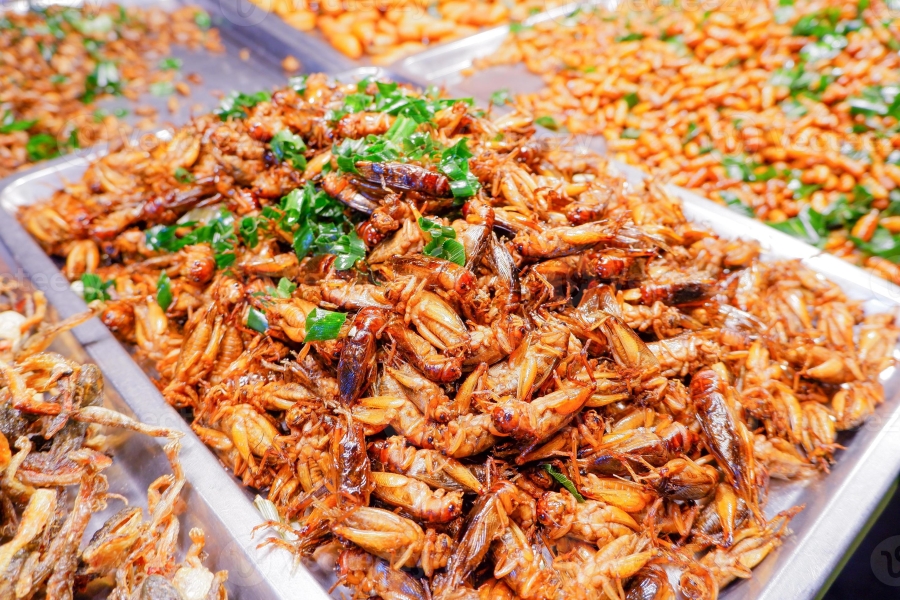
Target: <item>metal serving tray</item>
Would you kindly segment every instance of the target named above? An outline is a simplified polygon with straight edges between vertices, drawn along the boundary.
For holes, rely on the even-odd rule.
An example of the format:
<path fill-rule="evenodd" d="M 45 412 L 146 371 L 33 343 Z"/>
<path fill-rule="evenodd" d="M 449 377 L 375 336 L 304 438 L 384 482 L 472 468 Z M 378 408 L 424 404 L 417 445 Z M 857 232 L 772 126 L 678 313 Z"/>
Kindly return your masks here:
<path fill-rule="evenodd" d="M 469 70 L 477 59 L 486 58 L 497 52 L 510 35 L 510 25 L 501 25 L 458 40 L 454 40 L 408 57 L 392 65 L 392 69 L 402 76 L 423 84 L 431 84 L 450 87 L 465 96 L 472 96 L 487 103 L 492 93 L 500 89 L 507 89 L 512 93 L 529 93 L 541 89 L 544 85 L 542 78 L 528 70 L 524 64 L 494 66 L 469 74 Z M 592 10 L 603 7 L 610 9 L 615 7 L 617 0 L 581 0 L 567 3 L 530 17 L 521 23 L 524 27 L 552 20 L 563 22 L 577 10 Z"/>
<path fill-rule="evenodd" d="M 281 62 L 289 53 L 299 60 L 302 69 L 296 74 L 314 72 L 339 73 L 351 68 L 349 61 L 328 45 L 311 42 L 302 37 L 288 35 L 288 26 L 273 16 L 258 22 L 238 8 L 238 0 L 36 0 L 35 5 L 95 6 L 113 2 L 127 6 L 156 7 L 170 12 L 185 6 L 196 6 L 210 14 L 212 25 L 220 31 L 224 53 L 212 53 L 202 48 L 194 50 L 173 43 L 170 56 L 183 61 L 175 80 L 180 82 L 189 74 L 199 74 L 203 80 L 201 84 L 190 84 L 191 96 L 172 95 L 178 100 L 178 109 L 170 114 L 167 105 L 169 97 L 158 97 L 148 93 L 143 94 L 134 102 L 122 97 L 103 98 L 96 103 L 98 108 L 107 110 L 126 109 L 130 112 L 120 120 L 133 125 L 143 118 L 133 114 L 136 106 L 150 106 L 157 110 L 156 122 L 161 127 L 178 126 L 188 121 L 192 115 L 205 113 L 218 105 L 222 96 L 234 90 L 249 92 L 266 89 L 285 82 L 288 75 L 281 67 Z M 0 2 L 0 12 L 28 10 L 28 2 L 19 0 L 11 3 Z M 134 142 L 139 134 L 122 133 Z M 245 49 L 249 54 L 245 61 L 240 56 Z M 113 132 L 112 139 L 122 137 Z"/>
<path fill-rule="evenodd" d="M 183 525 L 185 533 L 195 524 L 206 530 L 210 569 L 229 571 L 228 587 L 231 597 L 240 600 L 268 600 L 277 598 L 328 599 L 325 589 L 335 581 L 331 573 L 311 571 L 295 563 L 287 552 L 257 547 L 269 533 L 253 531 L 265 522 L 252 503 L 253 494 L 234 479 L 196 436 L 178 413 L 166 403 L 153 383 L 125 349 L 98 319 L 93 319 L 73 330 L 69 337 L 103 371 L 114 407 L 149 424 L 166 426 L 184 433 L 181 457 L 189 487 L 186 493 L 188 508 Z M 68 181 L 79 179 L 90 162 L 106 152 L 104 144 L 80 153 L 58 158 L 0 181 L 0 260 L 6 259 L 8 267 L 0 271 L 30 283 L 43 292 L 61 319 L 88 309 L 82 299 L 74 292 L 56 264 L 20 226 L 14 216 L 16 208 L 45 198 Z M 168 462 L 159 445 L 140 436 L 126 438 L 117 455 L 122 457 L 109 473 L 111 481 L 123 478 L 126 484 L 120 492 L 139 504 L 141 496 L 146 498 L 146 486 L 167 468 Z M 388 78 L 391 74 L 380 68 L 369 67 L 347 71 L 336 76 L 339 80 L 352 81 L 367 77 Z M 120 491 L 114 484 L 112 491 Z"/>
<path fill-rule="evenodd" d="M 250 540 L 249 528 L 261 521 L 253 507 L 246 507 L 247 501 L 200 440 L 196 438 L 177 412 L 167 405 L 131 360 L 116 355 L 123 351 L 113 339 L 114 348 L 103 340 L 84 345 L 78 341 L 80 327 L 57 337 L 49 350 L 81 363 L 94 362 L 105 372 L 104 405 L 150 424 L 164 426 L 184 432 L 180 457 L 188 482 L 181 495 L 186 507 L 180 518 L 179 551 L 183 554 L 191 543 L 187 533 L 194 527 L 202 528 L 206 536 L 207 567 L 214 571 L 225 569 L 229 572 L 228 588 L 231 597 L 252 600 L 272 599 L 280 592 L 285 599 L 289 590 L 311 590 L 302 597 L 314 598 L 321 590 L 305 571 L 289 577 L 292 562 L 283 554 L 267 559 L 264 570 L 258 563 L 256 546 L 259 540 Z M 161 446 L 167 441 L 124 430 L 106 429 L 114 462 L 105 472 L 109 482 L 109 491 L 126 497 L 129 505 L 147 508 L 147 488 L 158 477 L 173 472 Z M 0 244 L 0 274 L 28 282 L 31 276 L 42 272 L 61 281 L 62 275 L 54 269 L 46 270 L 29 259 L 30 267 L 20 267 L 13 258 L 13 254 Z M 85 542 L 99 529 L 105 520 L 125 506 L 113 498 L 104 511 L 94 514 L 86 531 Z M 49 286 L 28 286 L 45 290 L 54 307 L 59 299 L 50 297 Z M 14 221 L 4 213 L 0 218 L 0 224 L 7 225 Z M 31 258 L 42 258 L 38 250 L 28 249 Z"/>
<path fill-rule="evenodd" d="M 837 462 L 827 477 L 820 475 L 806 482 L 774 482 L 766 512 L 770 515 L 794 505 L 805 504 L 806 508 L 790 523 L 793 533 L 779 550 L 755 569 L 752 579 L 729 586 L 719 597 L 729 600 L 748 598 L 771 600 L 813 598 L 819 593 L 888 489 L 900 469 L 900 373 L 891 368 L 883 374 L 886 401 L 866 425 L 840 439 L 847 449 L 837 454 Z M 687 218 L 706 224 L 722 236 L 758 240 L 770 259 L 796 259 L 840 285 L 850 297 L 865 301 L 867 311 L 900 311 L 900 287 L 750 218 L 741 215 L 682 188 L 667 185 L 667 189 L 682 200 Z M 403 76 L 418 83 L 445 86 L 453 96 L 472 96 L 485 103 L 496 90 L 505 88 L 514 93 L 528 93 L 544 87 L 543 79 L 521 64 L 490 67 L 471 74 L 466 73 L 477 59 L 493 55 L 510 34 L 509 26 L 501 26 L 449 43 L 408 58 L 393 67 Z M 553 134 L 541 132 L 555 143 L 582 146 L 604 153 L 606 146 L 602 136 Z M 634 182 L 648 177 L 638 169 L 613 161 L 613 165 Z M 536 16 L 529 22 L 563 18 L 574 9 L 570 6 Z M 583 2 L 580 8 L 614 7 L 616 2 Z"/>
<path fill-rule="evenodd" d="M 811 598 L 820 590 L 900 469 L 900 373 L 892 368 L 883 374 L 887 400 L 864 427 L 839 439 L 848 449 L 838 453 L 838 460 L 829 476 L 816 476 L 805 482 L 773 482 L 767 515 L 800 504 L 807 506 L 790 524 L 794 534 L 754 571 L 754 578 L 731 585 L 720 596 L 727 599 L 754 598 L 769 600 Z M 108 376 L 108 382 L 135 405 L 138 417 L 151 422 L 158 418 L 187 432 L 189 451 L 185 453 L 185 466 L 194 489 L 226 534 L 229 553 L 217 559 L 216 568 L 229 568 L 237 598 L 326 597 L 311 573 L 300 566 L 292 572 L 288 555 L 281 552 L 268 553 L 257 550 L 251 531 L 262 520 L 250 504 L 250 495 L 231 478 L 162 399 L 155 387 L 122 347 L 99 321 L 93 320 L 75 330 L 75 336 Z M 874 312 L 900 311 L 900 288 L 762 224 L 681 189 L 668 188 L 683 201 L 686 215 L 727 237 L 758 240 L 762 245 L 767 259 L 798 259 L 841 286 L 849 296 L 864 301 L 866 310 Z M 58 268 L 13 218 L 14 208 L 46 197 L 66 179 L 74 179 L 84 171 L 91 155 L 62 158 L 0 182 L 0 242 L 4 242 L 25 273 L 64 317 L 84 309 L 84 303 L 70 288 Z M 633 183 L 647 176 L 635 168 L 613 163 Z M 390 75 L 384 71 L 370 69 L 351 72 L 347 76 Z M 582 138 L 589 144 L 597 138 Z"/>

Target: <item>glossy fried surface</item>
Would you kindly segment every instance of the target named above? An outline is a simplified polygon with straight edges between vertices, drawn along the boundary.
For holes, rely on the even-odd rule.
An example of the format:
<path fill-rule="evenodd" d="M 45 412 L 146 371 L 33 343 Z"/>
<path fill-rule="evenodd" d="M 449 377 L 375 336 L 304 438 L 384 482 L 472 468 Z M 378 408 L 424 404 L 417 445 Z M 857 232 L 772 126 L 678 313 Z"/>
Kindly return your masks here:
<path fill-rule="evenodd" d="M 199 528 L 190 530 L 191 547 L 181 561 L 178 554 L 179 502 L 185 479 L 178 460 L 179 434 L 168 429 L 148 426 L 103 406 L 103 379 L 98 366 L 73 362 L 56 353 L 46 351 L 54 336 L 92 317 L 90 311 L 50 326 L 43 293 L 29 293 L 12 280 L 0 277 L 0 465 L 4 477 L 0 486 L 0 598 L 51 598 L 98 597 L 102 592 L 112 598 L 171 599 L 186 598 L 226 599 L 225 583 L 227 572 L 212 573 L 203 564 L 204 533 Z M 114 463 L 105 428 L 127 429 L 147 435 L 171 438 L 165 450 L 174 472 L 156 479 L 148 489 L 146 515 L 140 506 L 127 506 L 112 516 L 84 544 L 82 540 L 94 515 L 124 498 L 112 492 L 104 471 Z"/>
<path fill-rule="evenodd" d="M 98 107 L 97 101 L 114 96 L 137 100 L 139 95 L 150 92 L 158 96 L 169 96 L 169 102 L 177 104 L 176 97 L 190 94 L 189 82 L 178 71 L 181 61 L 170 57 L 173 45 L 222 52 L 218 31 L 209 28 L 209 15 L 199 7 L 185 6 L 170 13 L 158 8 L 124 7 L 109 2 L 79 7 L 50 6 L 45 8 L 34 7 L 23 13 L 5 10 L 0 15 L 0 178 L 38 162 L 104 141 L 118 143 L 129 139 L 133 124 L 137 130 L 152 128 L 157 121 L 155 110 L 138 107 L 132 108 L 143 117 L 135 122 L 123 119 L 130 109 L 112 111 Z"/>
<path fill-rule="evenodd" d="M 866 315 L 857 301 L 797 261 L 764 261 L 755 242 L 724 239 L 684 218 L 679 203 L 654 182 L 633 186 L 610 171 L 605 161 L 535 137 L 531 118 L 518 112 L 494 118 L 467 103 L 368 80 L 348 86 L 314 75 L 290 89 L 244 97 L 240 110 L 201 117 L 150 152 L 133 148 L 97 160 L 82 178 L 19 216 L 46 249 L 66 259 L 66 271 L 116 334 L 153 368 L 164 397 L 191 417 L 192 427 L 244 484 L 258 491 L 285 536 L 269 541 L 301 556 L 335 562 L 340 580 L 358 597 L 432 597 L 611 598 L 667 597 L 676 593 L 662 569 L 677 571 L 679 591 L 694 598 L 715 598 L 720 588 L 750 572 L 780 541 L 798 508 L 775 515 L 765 509 L 770 478 L 798 480 L 825 475 L 836 454 L 838 432 L 860 426 L 884 399 L 878 375 L 892 364 L 898 330 L 891 315 Z"/>

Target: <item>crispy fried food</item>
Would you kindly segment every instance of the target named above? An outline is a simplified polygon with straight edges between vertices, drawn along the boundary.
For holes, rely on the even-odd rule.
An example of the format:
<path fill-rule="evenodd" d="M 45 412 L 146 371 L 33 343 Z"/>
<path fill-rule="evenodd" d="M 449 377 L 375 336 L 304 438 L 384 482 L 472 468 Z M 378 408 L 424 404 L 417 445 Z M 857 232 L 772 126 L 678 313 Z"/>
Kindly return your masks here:
<path fill-rule="evenodd" d="M 103 580 L 112 598 L 201 598 L 226 600 L 226 572 L 212 573 L 201 563 L 204 535 L 198 528 L 190 531 L 192 545 L 182 563 L 177 560 L 179 521 L 175 511 L 185 479 L 178 460 L 180 433 L 167 429 L 148 426 L 102 406 L 103 382 L 98 368 L 91 364 L 80 365 L 43 349 L 53 336 L 91 317 L 90 312 L 54 326 L 45 323 L 45 303 L 40 292 L 28 293 L 11 280 L 0 278 L 0 320 L 4 325 L 0 350 L 0 408 L 3 417 L 0 432 L 0 466 L 4 475 L 0 487 L 0 574 L 0 598 L 71 598 L 94 580 Z M 82 542 L 93 515 L 121 497 L 110 493 L 104 470 L 110 467 L 114 459 L 104 454 L 101 427 L 119 427 L 170 439 L 165 451 L 174 471 L 154 481 L 148 491 L 147 516 L 139 506 L 126 507 L 107 520 L 82 549 Z M 169 595 L 155 595 L 150 590 L 173 590 Z"/>
<path fill-rule="evenodd" d="M 892 103 L 898 79 L 900 20 L 891 1 L 875 0 L 861 4 L 853 0 L 791 0 L 787 2 L 751 2 L 737 10 L 726 1 L 703 6 L 677 2 L 584 7 L 569 19 L 550 19 L 512 33 L 501 48 L 476 62 L 476 69 L 503 64 L 522 64 L 545 81 L 544 87 L 514 96 L 516 106 L 541 118 L 544 123 L 573 133 L 604 135 L 612 156 L 764 221 L 896 282 L 900 281 L 897 253 L 884 250 L 900 230 L 900 218 L 895 214 L 900 174 L 900 138 Z"/>
<path fill-rule="evenodd" d="M 793 511 L 767 521 L 768 478 L 798 479 L 829 470 L 839 431 L 859 426 L 884 398 L 877 376 L 892 363 L 899 329 L 890 315 L 866 315 L 859 303 L 797 261 L 763 261 L 756 243 L 724 239 L 684 218 L 679 203 L 653 182 L 635 188 L 609 172 L 603 158 L 536 142 L 531 119 L 518 113 L 491 119 L 461 102 L 370 79 L 348 86 L 314 74 L 299 85 L 247 103 L 241 115 L 201 116 L 175 136 L 200 142 L 190 165 L 195 183 L 179 183 L 168 176 L 174 146 L 150 154 L 132 148 L 100 158 L 84 176 L 47 201 L 21 210 L 20 219 L 48 250 L 63 257 L 95 243 L 102 256 L 82 282 L 103 290 L 90 298 L 119 335 L 154 366 L 165 398 L 193 415 L 192 427 L 244 484 L 266 495 L 282 536 L 268 542 L 320 563 L 330 557 L 356 597 L 502 597 L 599 599 L 675 593 L 660 569 L 678 569 L 684 595 L 707 599 L 778 545 Z M 93 183 L 109 165 L 120 165 L 127 189 L 111 191 Z M 356 130 L 360 114 L 380 115 L 378 133 Z M 211 256 L 216 267 L 199 278 L 193 266 Z"/>
<path fill-rule="evenodd" d="M 169 13 L 161 9 L 103 3 L 80 6 L 28 5 L 27 13 L 4 9 L 0 22 L 0 178 L 41 161 L 104 141 L 119 144 L 130 137 L 132 130 L 149 130 L 156 124 L 155 114 L 144 114 L 139 122 L 130 124 L 123 118 L 129 109 L 111 111 L 97 107 L 96 101 L 111 96 L 122 96 L 132 100 L 149 91 L 158 94 L 189 93 L 188 79 L 178 75 L 179 59 L 168 58 L 174 45 L 221 53 L 222 48 L 217 29 L 208 29 L 209 16 L 199 7 L 186 6 Z"/>

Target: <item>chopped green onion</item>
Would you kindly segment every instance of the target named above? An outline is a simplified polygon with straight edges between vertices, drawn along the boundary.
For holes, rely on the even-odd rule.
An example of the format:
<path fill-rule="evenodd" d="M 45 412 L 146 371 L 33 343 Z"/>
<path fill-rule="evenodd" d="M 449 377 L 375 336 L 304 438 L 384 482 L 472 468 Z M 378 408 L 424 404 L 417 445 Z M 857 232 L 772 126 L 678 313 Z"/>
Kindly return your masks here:
<path fill-rule="evenodd" d="M 175 86 L 173 82 L 169 81 L 159 81 L 151 84 L 150 83 L 149 90 L 151 94 L 157 97 L 164 97 L 171 96 L 175 91 Z"/>
<path fill-rule="evenodd" d="M 173 300 L 170 278 L 166 272 L 162 271 L 157 282 L 157 302 L 160 307 L 164 311 L 168 310 Z"/>
<path fill-rule="evenodd" d="M 551 130 L 551 131 L 555 131 L 559 130 L 559 125 L 556 120 L 552 117 L 546 115 L 536 118 L 534 122 L 536 124 Z"/>
<path fill-rule="evenodd" d="M 191 183 L 195 181 L 195 177 L 188 170 L 183 167 L 179 167 L 175 169 L 174 175 L 175 179 L 180 183 L 185 184 Z"/>
<path fill-rule="evenodd" d="M 338 337 L 341 328 L 346 320 L 347 315 L 344 313 L 339 313 L 326 310 L 319 308 L 314 308 L 307 316 L 305 325 L 306 333 L 304 342 L 323 341 L 335 339 Z"/>
<path fill-rule="evenodd" d="M 169 70 L 179 70 L 182 66 L 182 60 L 178 58 L 172 57 L 166 57 L 168 58 L 161 59 L 159 63 L 159 69 L 164 71 Z"/>
<path fill-rule="evenodd" d="M 279 281 L 277 288 L 267 287 L 267 292 L 269 296 L 285 299 L 290 298 L 292 294 L 297 288 L 296 284 L 292 283 L 289 279 L 282 277 Z"/>
<path fill-rule="evenodd" d="M 423 232 L 430 238 L 423 251 L 425 255 L 446 259 L 464 267 L 466 261 L 465 248 L 456 238 L 456 231 L 451 227 L 441 225 L 429 219 L 420 216 L 418 223 Z"/>
<path fill-rule="evenodd" d="M 306 168 L 307 162 L 304 154 L 308 149 L 303 139 L 298 135 L 293 133 L 288 129 L 278 131 L 269 143 L 273 153 L 279 162 L 289 160 L 294 168 L 298 170 L 302 170 Z"/>
<path fill-rule="evenodd" d="M 87 304 L 96 300 L 106 301 L 110 300 L 110 296 L 106 290 L 113 285 L 113 281 L 104 282 L 98 275 L 90 273 L 84 273 L 81 277 L 81 281 L 83 285 L 83 290 L 82 295 Z"/>
<path fill-rule="evenodd" d="M 268 327 L 268 322 L 265 314 L 256 309 L 251 307 L 248 312 L 247 320 L 246 324 L 248 328 L 263 334 L 267 333 Z"/>

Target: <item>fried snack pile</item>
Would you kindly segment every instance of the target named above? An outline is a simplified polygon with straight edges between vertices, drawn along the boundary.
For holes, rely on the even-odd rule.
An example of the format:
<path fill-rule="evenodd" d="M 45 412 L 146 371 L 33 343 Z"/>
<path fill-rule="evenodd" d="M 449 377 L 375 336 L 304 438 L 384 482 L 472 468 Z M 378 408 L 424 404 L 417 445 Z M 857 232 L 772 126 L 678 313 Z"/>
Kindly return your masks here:
<path fill-rule="evenodd" d="M 29 165 L 102 141 L 116 140 L 132 131 L 130 126 L 120 119 L 127 111 L 110 112 L 96 107 L 95 100 L 120 95 L 136 101 L 138 94 L 148 92 L 175 100 L 173 94 L 188 95 L 191 88 L 176 74 L 181 62 L 169 56 L 173 44 L 218 52 L 222 49 L 218 31 L 209 28 L 209 15 L 195 7 L 182 7 L 170 14 L 157 8 L 124 7 L 109 3 L 81 8 L 53 6 L 24 13 L 0 12 L 0 178 Z M 155 122 L 148 116 L 136 124 L 138 129 L 147 129 Z"/>
<path fill-rule="evenodd" d="M 764 262 L 754 242 L 726 240 L 684 218 L 679 203 L 655 182 L 636 188 L 610 172 L 600 156 L 574 153 L 537 138 L 531 118 L 515 112 L 494 119 L 463 101 L 369 80 L 346 86 L 315 74 L 291 89 L 249 96 L 193 123 L 153 151 L 125 150 L 96 161 L 83 177 L 18 216 L 47 250 L 67 260 L 66 269 L 112 330 L 154 369 L 166 399 L 192 417 L 192 428 L 243 482 L 276 506 L 285 538 L 271 541 L 305 557 L 336 558 L 341 579 L 357 596 L 475 598 L 480 594 L 535 598 L 635 598 L 649 588 L 672 592 L 663 570 L 679 570 L 681 591 L 693 598 L 712 598 L 735 577 L 745 577 L 779 542 L 795 509 L 778 515 L 764 513 L 770 478 L 797 480 L 829 471 L 839 432 L 859 427 L 884 399 L 878 374 L 890 366 L 899 331 L 891 315 L 867 314 L 839 288 L 795 261 Z M 191 171 L 190 184 L 171 177 L 176 167 Z"/>
<path fill-rule="evenodd" d="M 470 0 L 379 0 L 374 2 L 285 0 L 253 0 L 255 4 L 280 16 L 290 25 L 302 31 L 318 30 L 338 50 L 351 59 L 370 57 L 373 63 L 384 65 L 394 62 L 405 56 L 426 50 L 430 46 L 477 33 L 480 28 L 495 26 L 511 21 L 520 21 L 537 12 L 561 3 L 554 0 L 492 0 L 475 2 Z"/>
<path fill-rule="evenodd" d="M 102 405 L 103 381 L 97 366 L 76 364 L 53 352 L 43 352 L 55 335 L 92 317 L 90 311 L 52 326 L 45 324 L 46 302 L 41 292 L 27 293 L 11 280 L 0 278 L 0 400 L 3 417 L 0 427 L 0 508 L 0 598 L 72 598 L 74 594 L 108 592 L 111 599 L 226 600 L 225 571 L 214 574 L 201 564 L 205 536 L 199 528 L 190 530 L 192 545 L 182 563 L 176 557 L 179 523 L 175 510 L 185 479 L 178 460 L 179 445 L 177 432 L 145 425 Z M 122 497 L 108 493 L 109 485 L 103 471 L 112 465 L 112 458 L 105 453 L 101 427 L 114 427 L 173 439 L 165 448 L 174 473 L 160 477 L 148 489 L 148 517 L 140 507 L 126 507 L 111 517 L 82 549 L 81 542 L 93 514 Z"/>
<path fill-rule="evenodd" d="M 544 89 L 515 97 L 520 107 L 574 133 L 603 134 L 614 157 L 670 178 L 672 183 L 691 189 L 851 261 L 869 267 L 890 280 L 900 281 L 900 102 L 897 92 L 900 81 L 900 22 L 890 4 L 880 0 L 774 0 L 769 2 L 653 3 L 654 10 L 630 11 L 628 2 L 616 11 L 583 12 L 567 20 L 548 21 L 512 35 L 506 45 L 480 64 L 523 63 L 546 81 Z"/>

